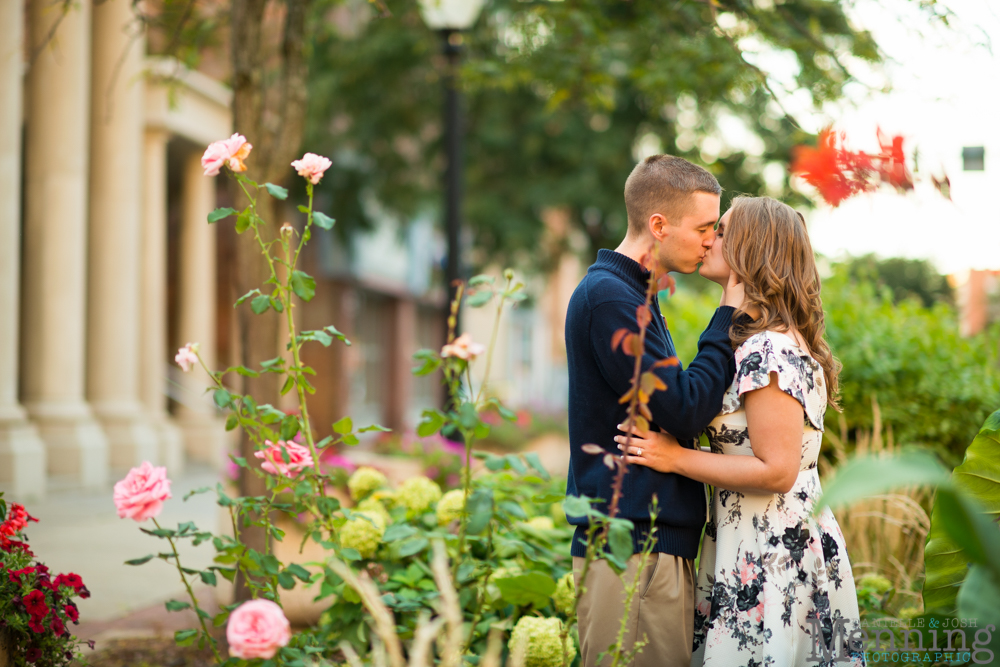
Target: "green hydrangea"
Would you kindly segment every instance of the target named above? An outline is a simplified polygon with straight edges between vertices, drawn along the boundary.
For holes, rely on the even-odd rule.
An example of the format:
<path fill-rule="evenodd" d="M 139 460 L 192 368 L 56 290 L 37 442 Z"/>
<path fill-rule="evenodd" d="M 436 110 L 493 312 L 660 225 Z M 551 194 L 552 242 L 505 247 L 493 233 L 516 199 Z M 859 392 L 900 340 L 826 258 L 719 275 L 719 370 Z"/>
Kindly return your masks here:
<path fill-rule="evenodd" d="M 438 503 L 436 510 L 437 518 L 440 525 L 445 525 L 460 519 L 464 505 L 465 497 L 464 490 L 460 489 L 456 489 L 445 493 Z"/>
<path fill-rule="evenodd" d="M 890 580 L 881 575 L 873 574 L 866 574 L 858 579 L 857 584 L 858 588 L 864 588 L 872 590 L 878 595 L 882 595 L 889 591 L 893 586 Z"/>
<path fill-rule="evenodd" d="M 362 558 L 372 558 L 381 543 L 385 530 L 385 521 L 379 513 L 370 511 L 361 511 L 354 514 L 360 515 L 344 524 L 340 530 L 340 539 L 342 548 L 352 548 L 358 551 Z"/>
<path fill-rule="evenodd" d="M 388 485 L 388 481 L 385 475 L 371 467 L 364 466 L 358 468 L 351 476 L 348 480 L 347 484 L 352 498 L 356 501 L 363 499 L 377 490 Z"/>
<path fill-rule="evenodd" d="M 554 530 L 554 522 L 551 517 L 543 516 L 536 516 L 527 521 L 526 524 L 540 531 Z"/>
<path fill-rule="evenodd" d="M 563 663 L 563 650 L 561 634 L 563 627 L 562 621 L 557 618 L 543 618 L 524 615 L 517 623 L 512 633 L 508 646 L 513 653 L 518 645 L 523 645 L 525 652 L 524 667 L 560 667 Z M 572 638 L 566 638 L 567 663 L 571 663 L 576 655 L 576 648 Z"/>
<path fill-rule="evenodd" d="M 378 494 L 373 494 L 359 503 L 355 510 L 359 512 L 372 512 L 381 516 L 384 524 L 388 525 L 391 521 L 391 517 L 385 506 L 378 498 Z"/>
<path fill-rule="evenodd" d="M 406 480 L 398 489 L 396 494 L 397 502 L 406 507 L 409 515 L 414 516 L 422 514 L 427 510 L 442 497 L 441 488 L 433 481 L 421 475 Z"/>
<path fill-rule="evenodd" d="M 552 596 L 553 601 L 556 609 L 564 614 L 569 615 L 572 610 L 576 595 L 574 575 L 571 571 L 558 580 L 555 591 Z"/>

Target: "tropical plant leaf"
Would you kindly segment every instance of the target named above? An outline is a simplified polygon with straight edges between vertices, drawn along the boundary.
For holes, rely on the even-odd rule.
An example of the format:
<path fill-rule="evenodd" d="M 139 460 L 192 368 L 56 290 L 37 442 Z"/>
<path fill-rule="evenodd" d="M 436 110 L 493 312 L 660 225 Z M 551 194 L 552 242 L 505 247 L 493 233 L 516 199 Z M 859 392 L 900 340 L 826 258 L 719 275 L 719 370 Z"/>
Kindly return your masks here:
<path fill-rule="evenodd" d="M 943 613 L 956 613 L 958 592 L 969 571 L 970 557 L 948 533 L 939 497 L 935 501 L 932 512 L 931 525 L 925 548 L 925 577 L 923 595 L 925 608 Z M 995 521 L 1000 512 L 1000 409 L 989 416 L 979 433 L 968 448 L 963 463 L 956 467 L 952 477 L 953 485 L 981 504 L 987 515 Z"/>
<path fill-rule="evenodd" d="M 939 485 L 948 481 L 948 471 L 929 450 L 911 449 L 889 457 L 861 456 L 853 458 L 843 464 L 829 483 L 825 484 L 825 491 L 815 506 L 814 514 L 819 514 L 826 505 L 836 509 L 846 506 L 870 496 L 884 493 L 897 488 L 920 485 Z"/>

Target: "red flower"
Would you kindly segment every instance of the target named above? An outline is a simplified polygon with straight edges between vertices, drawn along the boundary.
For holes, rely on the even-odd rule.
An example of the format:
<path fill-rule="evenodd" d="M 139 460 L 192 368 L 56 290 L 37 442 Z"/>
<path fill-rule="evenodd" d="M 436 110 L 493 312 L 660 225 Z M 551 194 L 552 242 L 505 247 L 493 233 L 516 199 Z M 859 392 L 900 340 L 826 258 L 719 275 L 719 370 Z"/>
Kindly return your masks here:
<path fill-rule="evenodd" d="M 35 567 L 29 567 L 31 566 L 18 570 L 11 571 L 8 573 L 9 579 L 12 583 L 19 584 L 20 582 L 20 577 L 24 575 L 29 574 L 35 573 L 36 569 Z"/>
<path fill-rule="evenodd" d="M 49 613 L 49 608 L 46 602 L 44 593 L 39 590 L 34 590 L 23 597 L 23 602 L 29 613 L 33 618 L 42 619 Z"/>
<path fill-rule="evenodd" d="M 881 151 L 880 158 L 879 173 L 883 181 L 891 185 L 901 192 L 907 190 L 913 189 L 913 179 L 905 163 L 905 155 L 903 151 L 903 136 L 899 135 L 889 138 L 878 128 L 877 135 Z"/>
<path fill-rule="evenodd" d="M 35 663 L 38 659 L 42 657 L 42 652 L 40 648 L 36 647 L 32 647 L 27 650 L 25 654 L 25 659 L 30 663 Z"/>
<path fill-rule="evenodd" d="M 7 536 L 11 536 L 18 533 L 26 527 L 29 521 L 33 521 L 37 522 L 37 520 L 30 516 L 22 505 L 16 503 L 12 503 L 9 510 L 7 520 L 0 524 L 0 534 Z"/>
<path fill-rule="evenodd" d="M 59 574 L 55 579 L 55 586 L 67 586 L 72 588 L 78 592 L 85 587 L 81 577 L 79 575 L 73 573 Z"/>
<path fill-rule="evenodd" d="M 53 633 L 57 636 L 63 635 L 66 631 L 63 621 L 57 616 L 53 615 L 53 617 L 50 623 L 50 627 Z"/>
<path fill-rule="evenodd" d="M 74 623 L 77 623 L 79 618 L 79 614 L 78 610 L 76 606 L 72 604 L 67 604 L 64 608 L 65 613 L 68 619 Z"/>
<path fill-rule="evenodd" d="M 874 186 L 869 180 L 873 167 L 872 159 L 863 153 L 855 153 L 842 148 L 843 134 L 836 134 L 828 127 L 820 133 L 817 147 L 798 146 L 793 149 L 793 159 L 791 170 L 816 188 L 825 201 L 835 207 L 848 198 L 861 192 L 874 190 Z"/>

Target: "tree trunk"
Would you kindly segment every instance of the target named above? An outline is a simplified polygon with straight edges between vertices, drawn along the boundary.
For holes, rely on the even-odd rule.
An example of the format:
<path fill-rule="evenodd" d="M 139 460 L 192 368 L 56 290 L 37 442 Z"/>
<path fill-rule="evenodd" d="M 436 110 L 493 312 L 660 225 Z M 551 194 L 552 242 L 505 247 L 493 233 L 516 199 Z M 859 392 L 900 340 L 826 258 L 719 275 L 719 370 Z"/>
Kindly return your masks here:
<path fill-rule="evenodd" d="M 291 174 L 290 162 L 298 156 L 304 128 L 307 71 L 304 50 L 306 40 L 305 19 L 313 0 L 287 0 L 282 5 L 264 0 L 233 0 L 231 8 L 234 130 L 244 135 L 254 147 L 247 164 L 249 177 L 258 182 L 284 183 Z M 237 319 L 239 348 L 235 355 L 246 367 L 258 367 L 261 361 L 279 356 L 282 320 L 273 310 L 257 316 L 244 304 L 238 311 Z M 234 282 L 240 295 L 256 288 L 265 289 L 264 283 L 269 276 L 267 264 L 251 232 L 244 232 L 237 241 Z M 243 393 L 252 395 L 258 404 L 269 403 L 277 406 L 282 377 L 268 372 L 257 378 L 243 378 Z M 266 240 L 276 238 L 281 204 L 265 193 L 258 198 L 258 213 L 265 222 L 262 235 Z M 242 528 L 241 537 L 248 547 L 264 553 L 269 551 L 269 539 L 263 527 Z M 239 483 L 241 495 L 258 496 L 266 492 L 264 480 L 242 468 Z M 249 465 L 257 465 L 254 443 L 243 433 L 240 448 Z M 281 28 L 282 38 L 277 54 L 268 50 L 267 32 Z M 250 596 L 246 581 L 238 578 L 236 584 L 236 600 L 247 600 Z M 233 198 L 241 209 L 247 202 L 238 184 L 233 180 Z M 276 77 L 265 76 L 272 69 Z M 283 22 L 274 18 L 282 14 Z"/>

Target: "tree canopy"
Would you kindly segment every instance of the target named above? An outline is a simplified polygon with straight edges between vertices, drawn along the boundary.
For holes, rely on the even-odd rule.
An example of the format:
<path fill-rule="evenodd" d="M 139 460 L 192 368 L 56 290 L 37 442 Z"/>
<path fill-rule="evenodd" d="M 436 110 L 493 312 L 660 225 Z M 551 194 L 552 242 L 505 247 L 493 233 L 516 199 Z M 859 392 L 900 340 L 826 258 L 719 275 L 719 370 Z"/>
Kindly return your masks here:
<path fill-rule="evenodd" d="M 622 190 L 638 151 L 677 153 L 713 171 L 728 193 L 771 193 L 799 206 L 806 200 L 789 188 L 786 170 L 765 180 L 767 164 L 787 165 L 792 147 L 810 138 L 775 102 L 755 52 L 794 61 L 797 87 L 807 92 L 816 104 L 839 97 L 851 76 L 846 61 L 878 62 L 880 51 L 869 33 L 850 24 L 842 0 L 745 1 L 582 0 L 573 2 L 493 0 L 465 39 L 466 49 L 461 84 L 466 96 L 465 219 L 475 238 L 477 264 L 496 261 L 540 267 L 573 236 L 586 239 L 587 254 L 619 241 L 626 227 Z M 414 3 L 389 3 L 390 19 L 348 3 L 329 13 L 316 31 L 311 53 L 307 144 L 331 154 L 336 166 L 324 183 L 342 234 L 372 223 L 372 201 L 404 218 L 439 209 L 443 165 L 440 37 L 424 26 Z M 542 213 L 551 206 L 568 209 L 575 233 L 546 241 Z M 722 126 L 735 127 L 743 142 L 720 142 Z"/>

